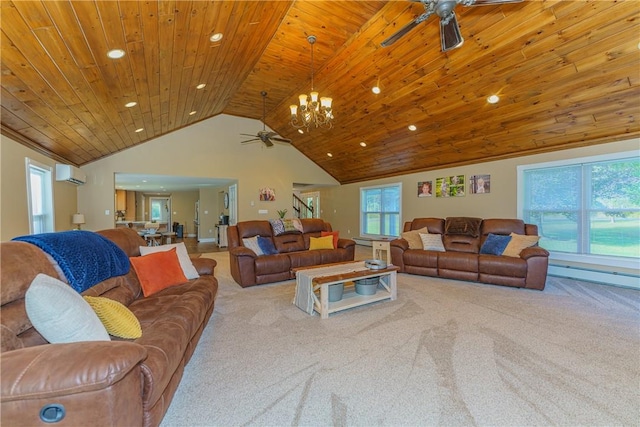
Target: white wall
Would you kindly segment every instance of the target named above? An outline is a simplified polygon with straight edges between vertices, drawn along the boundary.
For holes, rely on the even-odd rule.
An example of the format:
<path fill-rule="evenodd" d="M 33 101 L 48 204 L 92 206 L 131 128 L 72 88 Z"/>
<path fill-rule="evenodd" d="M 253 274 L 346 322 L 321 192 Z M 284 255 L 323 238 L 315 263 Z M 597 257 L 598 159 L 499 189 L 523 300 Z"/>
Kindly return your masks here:
<path fill-rule="evenodd" d="M 224 115 L 220 115 L 115 154 L 82 167 L 87 174 L 87 184 L 81 187 L 78 194 L 78 208 L 85 213 L 87 229 L 101 229 L 114 227 L 114 176 L 116 172 L 128 173 L 234 179 L 238 181 L 238 220 L 277 218 L 276 210 L 291 209 L 292 187 L 293 182 L 311 183 L 321 185 L 338 185 L 337 181 L 293 147 L 282 145 L 266 148 L 262 143 L 240 144 L 244 138 L 239 133 L 253 133 L 262 129 L 261 121 Z M 259 202 L 257 190 L 267 186 L 276 190 L 276 202 Z M 210 212 L 216 220 L 220 212 Z M 260 214 L 258 210 L 266 210 L 267 214 Z"/>

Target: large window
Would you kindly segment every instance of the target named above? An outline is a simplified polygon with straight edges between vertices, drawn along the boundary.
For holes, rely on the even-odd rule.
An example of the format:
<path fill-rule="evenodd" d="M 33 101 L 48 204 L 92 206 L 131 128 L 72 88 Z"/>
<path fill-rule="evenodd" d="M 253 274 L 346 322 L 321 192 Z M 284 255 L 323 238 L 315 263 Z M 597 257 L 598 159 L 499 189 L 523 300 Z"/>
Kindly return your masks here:
<path fill-rule="evenodd" d="M 381 237 L 396 237 L 400 235 L 401 201 L 401 183 L 382 186 L 361 188 L 360 193 L 360 210 L 361 216 L 360 233 L 362 237 L 368 237 L 372 238 Z"/>
<path fill-rule="evenodd" d="M 54 231 L 53 199 L 52 180 L 52 167 L 44 165 L 27 158 L 26 161 L 27 177 L 28 205 L 30 229 L 31 234 L 50 232 Z"/>
<path fill-rule="evenodd" d="M 519 168 L 519 187 L 522 218 L 527 222 L 537 224 L 541 235 L 540 246 L 557 254 L 577 254 L 583 257 L 623 257 L 636 262 L 640 255 L 640 159 L 635 152 L 618 155 L 561 162 L 543 165 L 530 165 Z"/>

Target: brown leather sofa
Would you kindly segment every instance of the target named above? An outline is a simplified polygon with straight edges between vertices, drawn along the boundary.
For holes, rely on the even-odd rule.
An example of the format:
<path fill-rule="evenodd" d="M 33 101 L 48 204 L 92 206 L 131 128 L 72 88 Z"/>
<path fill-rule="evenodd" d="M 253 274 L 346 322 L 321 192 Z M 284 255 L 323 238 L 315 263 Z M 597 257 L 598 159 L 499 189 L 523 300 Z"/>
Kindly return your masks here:
<path fill-rule="evenodd" d="M 418 218 L 404 224 L 404 232 L 426 228 L 429 234 L 441 234 L 445 252 L 420 249 L 409 249 L 409 243 L 404 238 L 396 239 L 390 242 L 391 258 L 392 263 L 400 268 L 400 272 L 428 276 L 447 278 L 491 284 L 543 290 L 545 286 L 548 266 L 548 251 L 536 245 L 522 250 L 519 257 L 514 257 L 499 255 L 481 254 L 480 249 L 490 233 L 498 235 L 509 235 L 513 233 L 524 235 L 538 235 L 537 225 L 527 224 L 518 219 L 488 219 L 470 218 L 480 224 L 476 232 L 460 234 L 459 230 L 453 230 L 447 225 L 451 222 L 462 218 L 455 218 Z"/>
<path fill-rule="evenodd" d="M 1 356 L 1 426 L 27 426 L 52 425 L 41 420 L 40 411 L 53 405 L 63 405 L 65 413 L 64 418 L 53 425 L 70 426 L 158 426 L 170 403 L 187 364 L 212 313 L 218 284 L 214 276 L 215 260 L 201 258 L 192 260 L 200 276 L 184 284 L 168 288 L 145 298 L 133 267 L 126 275 L 109 278 L 88 289 L 83 295 L 102 296 L 119 301 L 128 307 L 139 320 L 142 328 L 142 337 L 135 340 L 92 341 L 58 344 L 50 344 L 33 328 L 25 311 L 25 292 L 38 272 L 60 278 L 46 254 L 37 247 L 24 241 L 1 242 Z M 120 228 L 97 232 L 114 242 L 130 257 L 140 256 L 139 247 L 146 243 L 133 229 Z"/>
<path fill-rule="evenodd" d="M 313 219 L 301 219 L 303 230 L 279 235 L 275 235 L 270 222 L 266 220 L 257 220 L 240 222 L 236 225 L 228 227 L 228 245 L 230 257 L 230 268 L 232 276 L 237 283 L 243 287 L 293 279 L 295 275 L 293 269 L 303 267 L 354 260 L 355 254 L 355 240 L 339 238 L 336 249 L 329 249 L 309 250 L 311 237 L 320 237 L 322 231 L 332 231 L 331 225 L 321 219 Z M 253 251 L 243 245 L 243 239 L 255 236 L 262 236 L 270 239 L 279 253 L 259 256 Z"/>

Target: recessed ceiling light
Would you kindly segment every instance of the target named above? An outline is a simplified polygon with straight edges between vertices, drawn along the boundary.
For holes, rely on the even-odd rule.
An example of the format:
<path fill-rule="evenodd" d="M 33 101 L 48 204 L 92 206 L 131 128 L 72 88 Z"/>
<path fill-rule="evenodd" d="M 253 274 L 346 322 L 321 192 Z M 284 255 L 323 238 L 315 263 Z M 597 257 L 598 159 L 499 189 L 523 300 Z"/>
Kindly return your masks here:
<path fill-rule="evenodd" d="M 380 87 L 376 86 L 375 86 L 373 87 L 372 88 L 372 92 L 375 94 L 380 94 L 381 92 L 381 91 Z"/>
<path fill-rule="evenodd" d="M 363 141 L 359 143 L 360 146 L 365 147 L 368 145 Z"/>
<path fill-rule="evenodd" d="M 130 102 L 129 101 L 126 105 L 125 103 L 125 107 L 129 108 L 133 107 L 137 105 L 137 102 L 133 102 L 134 101 Z"/>
<path fill-rule="evenodd" d="M 492 95 L 487 98 L 487 102 L 491 104 L 495 104 L 499 102 L 500 97 L 496 95 Z"/>
<path fill-rule="evenodd" d="M 112 59 L 117 59 L 121 58 L 125 56 L 125 51 L 121 49 L 114 49 L 109 51 L 108 50 L 107 56 Z"/>
<path fill-rule="evenodd" d="M 410 131 L 414 131 L 418 128 L 414 125 L 409 125 L 408 128 Z"/>
<path fill-rule="evenodd" d="M 333 157 L 332 153 L 327 153 L 328 158 L 329 157 Z"/>
<path fill-rule="evenodd" d="M 189 112 L 189 115 L 195 115 L 196 113 L 196 111 L 193 111 Z"/>
<path fill-rule="evenodd" d="M 134 131 L 137 133 L 139 133 L 143 131 L 145 129 L 143 128 L 139 128 Z"/>
<path fill-rule="evenodd" d="M 202 89 L 207 85 L 204 83 L 200 83 L 202 84 L 199 84 L 195 87 L 198 89 Z"/>
<path fill-rule="evenodd" d="M 212 42 L 216 42 L 220 41 L 223 37 L 223 34 L 221 33 L 215 33 L 210 36 L 210 41 Z"/>

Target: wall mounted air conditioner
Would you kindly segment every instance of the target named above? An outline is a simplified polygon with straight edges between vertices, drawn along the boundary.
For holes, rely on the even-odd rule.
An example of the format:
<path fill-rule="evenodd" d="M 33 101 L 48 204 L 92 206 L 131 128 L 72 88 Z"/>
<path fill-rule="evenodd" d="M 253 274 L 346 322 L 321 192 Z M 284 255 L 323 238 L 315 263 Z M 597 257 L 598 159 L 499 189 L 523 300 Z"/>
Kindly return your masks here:
<path fill-rule="evenodd" d="M 67 181 L 79 185 L 83 185 L 86 181 L 86 174 L 80 169 L 74 166 L 70 165 L 60 164 L 56 164 L 56 181 Z"/>

